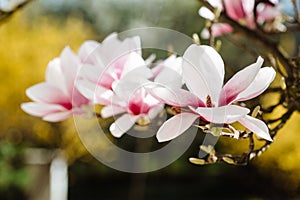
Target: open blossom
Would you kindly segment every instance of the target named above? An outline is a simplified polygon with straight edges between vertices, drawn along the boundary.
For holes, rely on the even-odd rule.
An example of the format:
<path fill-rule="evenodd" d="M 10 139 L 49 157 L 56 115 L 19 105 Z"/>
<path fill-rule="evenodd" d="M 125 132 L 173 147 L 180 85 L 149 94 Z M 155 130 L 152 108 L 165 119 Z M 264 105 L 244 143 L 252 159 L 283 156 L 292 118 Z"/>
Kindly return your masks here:
<path fill-rule="evenodd" d="M 257 5 L 256 10 L 256 20 L 254 12 L 255 6 L 255 0 L 224 0 L 222 5 L 222 0 L 208 0 L 209 3 L 214 7 L 220 10 L 224 10 L 229 17 L 234 20 L 250 29 L 256 28 L 256 22 L 259 24 L 263 24 L 267 22 L 271 22 L 278 16 L 280 16 L 281 8 L 278 1 L 274 0 L 271 3 L 274 5 L 270 5 L 270 3 L 264 3 L 262 2 Z M 234 30 L 229 24 L 225 23 L 214 23 L 212 26 L 212 33 L 214 37 L 217 37 L 226 34 L 230 33 Z M 214 13 L 209 10 L 209 9 L 205 7 L 201 7 L 199 10 L 199 15 L 204 18 L 213 21 L 215 17 Z M 200 35 L 204 38 L 209 38 L 209 31 L 205 28 Z"/>
<path fill-rule="evenodd" d="M 43 120 L 53 122 L 62 121 L 74 114 L 80 114 L 84 113 L 81 106 L 89 103 L 89 100 L 82 95 L 74 86 L 75 78 L 76 80 L 77 73 L 80 67 L 80 62 L 79 58 L 75 55 L 69 47 L 66 47 L 62 52 L 59 58 L 56 58 L 50 62 L 49 62 L 46 73 L 46 81 L 35 85 L 26 90 L 27 96 L 35 102 L 22 103 L 21 107 L 24 111 L 34 116 L 43 117 Z"/>
<path fill-rule="evenodd" d="M 123 41 L 119 40 L 116 33 L 113 33 L 106 38 L 102 43 L 92 42 L 92 41 L 85 43 L 83 49 L 91 49 L 87 55 L 88 50 L 84 50 L 82 55 L 79 50 L 79 55 L 85 58 L 83 62 L 85 63 L 82 68 L 79 75 L 82 79 L 78 81 L 77 88 L 88 98 L 93 101 L 93 103 L 105 105 L 110 104 L 110 99 L 113 94 L 113 89 L 119 81 L 121 79 L 126 76 L 140 77 L 146 79 L 151 77 L 152 73 L 148 66 L 148 62 L 143 59 L 141 55 L 141 51 L 140 38 L 138 37 L 127 38 Z"/>
<path fill-rule="evenodd" d="M 101 111 L 101 116 L 104 118 L 110 117 L 115 115 L 122 114 L 121 116 L 116 119 L 114 123 L 110 126 L 109 130 L 114 137 L 121 137 L 125 133 L 140 119 L 147 121 L 149 121 L 155 117 L 163 108 L 163 103 L 162 103 L 151 95 L 147 91 L 144 87 L 140 87 L 138 83 L 137 87 L 140 88 L 135 91 L 130 92 L 126 93 L 129 95 L 124 95 L 124 91 L 120 94 L 117 92 L 113 95 L 111 104 L 104 107 Z"/>
<path fill-rule="evenodd" d="M 180 88 L 182 85 L 181 69 L 182 63 L 182 58 L 173 55 L 160 63 L 152 69 L 153 74 L 152 74 L 151 78 L 154 82 L 141 76 L 134 76 L 130 73 L 120 79 L 117 85 L 113 89 L 113 94 L 110 99 L 110 104 L 107 104 L 101 111 L 101 116 L 105 118 L 120 114 L 123 116 L 118 117 L 110 127 L 110 131 L 114 137 L 121 137 L 125 133 L 139 120 L 151 122 L 164 107 L 164 103 L 153 97 L 149 92 L 149 88 L 153 87 L 153 85 L 162 85 L 168 88 Z"/>
<path fill-rule="evenodd" d="M 221 57 L 212 47 L 191 45 L 184 54 L 183 59 L 183 78 L 189 91 L 181 89 L 174 89 L 170 90 L 164 87 L 159 87 L 152 89 L 152 94 L 167 104 L 178 107 L 188 107 L 189 111 L 183 111 L 166 121 L 159 129 L 157 135 L 157 139 L 161 142 L 170 140 L 180 135 L 192 125 L 196 119 L 200 118 L 205 121 L 220 124 L 227 124 L 239 122 L 247 128 L 259 136 L 267 140 L 272 140 L 268 132 L 268 127 L 262 121 L 247 115 L 250 111 L 246 108 L 236 105 L 232 105 L 233 102 L 243 101 L 251 99 L 262 93 L 269 85 L 273 80 L 276 74 L 274 69 L 270 67 L 265 67 L 261 68 L 263 60 L 260 56 L 256 62 L 243 69 L 237 73 L 223 86 L 224 78 L 224 64 Z"/>

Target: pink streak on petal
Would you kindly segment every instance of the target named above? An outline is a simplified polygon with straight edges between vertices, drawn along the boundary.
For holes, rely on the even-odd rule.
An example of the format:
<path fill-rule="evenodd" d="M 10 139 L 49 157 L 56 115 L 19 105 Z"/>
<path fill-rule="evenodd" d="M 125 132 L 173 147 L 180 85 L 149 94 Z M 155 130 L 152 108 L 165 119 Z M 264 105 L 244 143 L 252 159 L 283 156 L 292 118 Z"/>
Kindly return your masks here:
<path fill-rule="evenodd" d="M 159 142 L 165 142 L 173 139 L 179 136 L 191 126 L 198 117 L 199 119 L 199 115 L 191 113 L 183 113 L 176 115 L 166 121 L 159 129 L 156 136 Z"/>
<path fill-rule="evenodd" d="M 263 67 L 265 68 L 261 68 L 258 73 L 254 80 L 249 86 L 248 88 L 247 88 L 238 95 L 234 101 L 245 101 L 256 97 L 262 93 L 268 88 L 270 84 L 274 79 L 276 75 L 276 74 L 275 70 L 271 67 Z"/>
<path fill-rule="evenodd" d="M 261 66 L 263 62 L 263 58 L 259 57 L 256 62 L 257 63 L 252 64 L 236 73 L 225 85 L 222 90 L 220 96 L 219 102 L 219 106 L 222 106 L 227 105 L 233 102 L 237 96 L 247 88 L 249 87 L 249 86 L 253 81 L 258 73 Z"/>

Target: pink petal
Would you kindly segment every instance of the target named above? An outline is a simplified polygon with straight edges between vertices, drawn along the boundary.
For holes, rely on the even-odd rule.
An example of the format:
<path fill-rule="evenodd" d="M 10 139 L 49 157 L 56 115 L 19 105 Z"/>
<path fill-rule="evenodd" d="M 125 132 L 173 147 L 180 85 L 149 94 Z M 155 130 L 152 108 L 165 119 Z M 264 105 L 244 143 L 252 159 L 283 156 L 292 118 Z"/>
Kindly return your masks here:
<path fill-rule="evenodd" d="M 219 106 L 227 105 L 233 102 L 239 94 L 249 87 L 249 86 L 254 80 L 259 71 L 260 68 L 264 60 L 260 57 L 259 56 L 256 62 L 257 63 L 252 64 L 238 72 L 226 83 L 222 90 L 219 101 Z"/>
<path fill-rule="evenodd" d="M 269 141 L 273 141 L 269 134 L 269 130 L 266 124 L 262 121 L 256 118 L 254 118 L 250 116 L 247 115 L 240 119 L 239 118 L 239 122 L 248 129 L 254 133 L 258 136 L 264 139 Z"/>
<path fill-rule="evenodd" d="M 238 95 L 234 101 L 245 101 L 256 97 L 262 93 L 268 88 L 270 84 L 274 79 L 276 75 L 276 74 L 275 70 L 271 67 L 263 67 L 265 68 L 261 68 L 258 73 L 254 80 L 249 86 L 248 88 L 247 88 Z"/>
<path fill-rule="evenodd" d="M 67 111 L 63 112 L 59 112 L 50 114 L 43 117 L 43 120 L 51 122 L 59 122 L 64 120 L 72 116 L 73 112 L 72 114 L 72 111 Z"/>
<path fill-rule="evenodd" d="M 90 101 L 76 88 L 74 88 L 72 98 L 72 103 L 73 107 L 81 107 L 83 105 L 88 105 Z"/>
<path fill-rule="evenodd" d="M 190 45 L 183 55 L 183 77 L 186 84 L 189 90 L 197 96 L 204 102 L 209 94 L 213 102 L 217 102 L 219 94 L 221 90 L 223 84 L 224 74 L 224 64 L 222 59 L 220 55 L 211 47 L 202 45 L 204 46 Z"/>
<path fill-rule="evenodd" d="M 243 5 L 243 1 L 241 0 L 224 0 L 224 5 L 226 12 L 227 15 L 234 20 L 237 21 L 246 17 L 246 14 Z M 253 0 L 249 0 L 247 1 L 251 1 Z"/>
<path fill-rule="evenodd" d="M 129 114 L 125 114 L 120 117 L 111 125 L 109 129 L 110 129 L 111 134 L 115 137 L 119 138 L 120 137 L 125 133 L 134 125 L 136 121 L 140 116 L 138 115 L 134 116 Z"/>
<path fill-rule="evenodd" d="M 166 121 L 159 129 L 156 136 L 159 142 L 165 142 L 173 139 L 179 136 L 180 135 L 190 127 L 199 116 L 199 115 L 191 113 L 183 113 L 176 115 Z"/>
<path fill-rule="evenodd" d="M 232 105 L 227 105 L 229 106 L 215 107 L 208 107 L 202 108 L 200 107 L 195 110 L 198 114 L 206 120 L 213 123 L 222 124 L 229 124 L 235 122 L 245 115 L 249 113 L 251 111 L 248 109 L 240 106 Z"/>
<path fill-rule="evenodd" d="M 26 95 L 31 99 L 34 101 L 52 104 L 66 104 L 71 103 L 71 97 L 66 96 L 61 90 L 47 83 L 43 82 L 35 85 L 31 87 L 26 90 Z"/>
<path fill-rule="evenodd" d="M 29 103 L 22 103 L 21 106 L 22 110 L 31 115 L 40 117 L 53 113 L 64 111 L 67 109 L 62 106 L 53 104 L 48 104 L 32 102 L 27 102 Z"/>
<path fill-rule="evenodd" d="M 108 105 L 108 106 L 103 107 L 101 111 L 101 117 L 106 118 L 120 114 L 127 111 L 126 110 L 126 109 L 122 107 L 112 105 Z"/>
<path fill-rule="evenodd" d="M 201 106 L 204 107 L 205 105 L 199 98 L 192 93 L 188 91 L 181 89 L 170 89 L 161 87 L 157 87 L 150 90 L 149 90 L 151 94 L 162 102 L 173 106 L 177 106 L 181 107 L 190 106 L 197 107 Z"/>
<path fill-rule="evenodd" d="M 228 24 L 224 23 L 214 23 L 212 26 L 212 35 L 215 37 L 219 37 L 233 32 L 233 28 Z M 209 31 L 206 28 L 202 30 L 201 35 L 202 38 L 207 39 L 211 36 L 210 35 Z"/>

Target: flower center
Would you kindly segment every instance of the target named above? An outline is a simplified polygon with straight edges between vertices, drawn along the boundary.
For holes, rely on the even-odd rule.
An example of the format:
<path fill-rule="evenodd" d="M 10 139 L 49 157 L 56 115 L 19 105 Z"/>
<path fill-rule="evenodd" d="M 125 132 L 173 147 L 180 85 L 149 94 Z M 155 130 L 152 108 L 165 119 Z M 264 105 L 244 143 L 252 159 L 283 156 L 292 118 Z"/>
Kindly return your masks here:
<path fill-rule="evenodd" d="M 208 95 L 206 98 L 206 106 L 209 107 L 214 107 L 214 106 L 212 102 L 211 97 Z"/>

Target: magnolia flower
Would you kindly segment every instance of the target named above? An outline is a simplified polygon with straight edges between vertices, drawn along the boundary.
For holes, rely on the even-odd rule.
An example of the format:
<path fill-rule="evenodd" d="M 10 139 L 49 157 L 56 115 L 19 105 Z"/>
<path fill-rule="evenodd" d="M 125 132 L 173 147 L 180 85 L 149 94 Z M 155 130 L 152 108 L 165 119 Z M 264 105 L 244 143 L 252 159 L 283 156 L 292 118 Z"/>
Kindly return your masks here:
<path fill-rule="evenodd" d="M 118 83 L 114 88 L 112 97 L 110 98 L 111 102 L 101 110 L 101 116 L 105 118 L 124 113 L 121 117 L 117 118 L 115 122 L 110 127 L 110 131 L 114 137 L 121 137 L 125 133 L 138 121 L 149 122 L 156 117 L 159 112 L 163 109 L 164 103 L 153 97 L 149 92 L 149 88 L 154 87 L 154 85 L 162 85 L 168 88 L 180 88 L 182 85 L 182 79 L 181 75 L 182 71 L 181 67 L 182 65 L 182 58 L 173 55 L 165 60 L 160 62 L 152 69 L 154 82 L 150 81 L 144 77 L 140 76 L 134 76 L 130 73 L 120 79 Z"/>
<path fill-rule="evenodd" d="M 232 19 L 245 26 L 251 29 L 256 28 L 256 22 L 260 24 L 264 24 L 266 22 L 272 22 L 276 17 L 280 15 L 281 11 L 281 7 L 279 5 L 278 1 L 272 1 L 273 6 L 267 3 L 262 3 L 262 2 L 257 5 L 256 10 L 257 17 L 256 20 L 254 14 L 255 4 L 255 0 L 224 0 L 222 5 L 222 1 L 208 0 L 209 3 L 214 7 L 220 10 L 225 10 L 227 15 Z M 212 26 L 212 33 L 214 37 L 217 37 L 226 34 L 230 33 L 234 30 L 229 24 L 225 23 L 214 23 Z M 198 12 L 200 16 L 211 21 L 215 20 L 215 14 L 205 7 L 201 7 Z M 200 35 L 204 38 L 209 38 L 209 31 L 205 28 Z"/>
<path fill-rule="evenodd" d="M 43 117 L 43 120 L 53 122 L 62 121 L 74 114 L 83 114 L 84 112 L 81 107 L 89 103 L 89 100 L 82 95 L 74 86 L 75 78 L 76 80 L 77 73 L 80 67 L 80 62 L 78 58 L 72 51 L 68 46 L 62 52 L 59 58 L 56 58 L 50 62 L 49 62 L 46 73 L 46 81 L 35 85 L 26 90 L 27 96 L 35 102 L 24 103 L 20 106 L 24 111 L 34 116 Z"/>
<path fill-rule="evenodd" d="M 108 105 L 113 94 L 112 90 L 116 85 L 120 79 L 130 74 L 134 77 L 139 77 L 148 78 L 152 76 L 151 70 L 148 67 L 148 61 L 145 61 L 141 56 L 140 38 L 136 37 L 128 38 L 121 42 L 117 37 L 117 34 L 113 33 L 106 38 L 102 43 L 102 44 L 91 41 L 82 45 L 82 53 L 79 49 L 79 56 L 83 58 L 84 65 L 81 70 L 79 75 L 83 78 L 77 82 L 77 87 L 87 99 L 88 98 L 97 104 Z"/>
<path fill-rule="evenodd" d="M 163 108 L 163 104 L 148 93 L 146 89 L 137 85 L 138 89 L 126 97 L 123 92 L 120 94 L 117 92 L 113 95 L 112 99 L 111 104 L 104 107 L 101 111 L 101 117 L 105 118 L 117 115 L 123 113 L 123 115 L 117 118 L 114 123 L 112 123 L 109 129 L 111 133 L 114 137 L 120 137 L 130 129 L 138 120 L 149 121 L 155 117 Z M 117 90 L 118 91 L 122 90 Z"/>
<path fill-rule="evenodd" d="M 163 87 L 157 87 L 151 90 L 154 96 L 167 104 L 178 107 L 186 107 L 191 108 L 187 111 L 183 111 L 166 121 L 160 128 L 157 134 L 157 138 L 159 142 L 168 141 L 180 135 L 192 125 L 196 119 L 200 118 L 205 121 L 217 124 L 230 124 L 235 122 L 239 122 L 247 128 L 259 136 L 267 140 L 272 140 L 268 132 L 268 128 L 265 123 L 257 119 L 247 115 L 250 111 L 246 108 L 236 105 L 232 105 L 233 102 L 242 101 L 254 98 L 263 92 L 273 80 L 276 74 L 274 69 L 270 67 L 261 68 L 263 60 L 260 56 L 255 63 L 250 65 L 237 73 L 223 86 L 224 76 L 224 64 L 221 57 L 212 47 L 191 45 L 184 54 L 183 59 L 183 78 L 189 91 L 181 89 L 174 89 L 170 90 Z"/>

